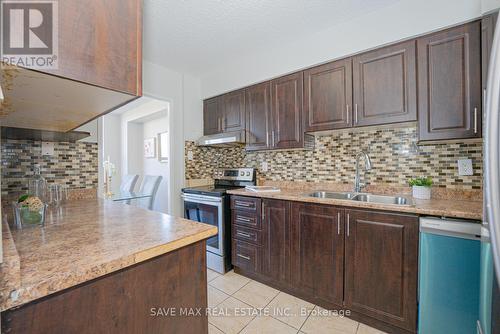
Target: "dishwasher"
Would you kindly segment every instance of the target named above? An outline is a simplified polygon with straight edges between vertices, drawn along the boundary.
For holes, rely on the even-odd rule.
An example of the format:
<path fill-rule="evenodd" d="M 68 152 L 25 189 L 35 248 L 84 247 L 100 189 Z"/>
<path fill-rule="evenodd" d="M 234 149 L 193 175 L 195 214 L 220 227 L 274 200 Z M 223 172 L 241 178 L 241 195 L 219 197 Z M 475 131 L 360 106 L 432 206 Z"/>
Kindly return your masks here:
<path fill-rule="evenodd" d="M 426 217 L 421 217 L 420 222 L 419 279 L 419 307 L 418 334 L 439 334 L 443 333 L 464 334 L 476 333 L 476 324 L 479 314 L 479 305 L 481 234 L 481 224 L 477 222 Z"/>

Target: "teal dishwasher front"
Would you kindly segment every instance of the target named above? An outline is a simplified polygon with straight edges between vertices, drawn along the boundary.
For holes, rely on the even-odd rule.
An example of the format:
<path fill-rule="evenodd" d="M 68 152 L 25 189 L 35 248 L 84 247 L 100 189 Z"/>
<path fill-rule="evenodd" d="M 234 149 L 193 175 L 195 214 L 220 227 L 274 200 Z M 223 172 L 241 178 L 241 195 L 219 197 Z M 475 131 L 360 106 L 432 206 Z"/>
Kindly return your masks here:
<path fill-rule="evenodd" d="M 481 224 L 468 221 L 448 220 L 433 218 L 420 218 L 420 225 L 419 288 L 419 334 L 475 334 L 479 313 L 480 261 L 481 243 L 480 238 Z"/>

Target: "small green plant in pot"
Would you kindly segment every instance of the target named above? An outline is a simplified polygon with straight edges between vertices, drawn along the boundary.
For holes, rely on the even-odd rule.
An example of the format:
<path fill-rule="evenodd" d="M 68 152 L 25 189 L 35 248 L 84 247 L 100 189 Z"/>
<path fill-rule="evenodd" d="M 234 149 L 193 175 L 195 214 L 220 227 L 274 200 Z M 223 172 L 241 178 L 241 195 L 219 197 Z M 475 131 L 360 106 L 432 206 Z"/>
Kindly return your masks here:
<path fill-rule="evenodd" d="M 429 177 L 416 177 L 418 178 L 413 178 L 409 180 L 409 185 L 412 187 L 413 197 L 419 199 L 430 199 L 431 197 L 431 187 L 433 183 L 432 179 Z"/>
<path fill-rule="evenodd" d="M 23 195 L 17 200 L 19 201 L 13 203 L 15 220 L 17 228 L 21 229 L 25 227 L 41 225 L 42 226 L 44 225 L 45 217 L 45 212 L 48 204 L 43 203 L 38 197 L 29 195 Z"/>

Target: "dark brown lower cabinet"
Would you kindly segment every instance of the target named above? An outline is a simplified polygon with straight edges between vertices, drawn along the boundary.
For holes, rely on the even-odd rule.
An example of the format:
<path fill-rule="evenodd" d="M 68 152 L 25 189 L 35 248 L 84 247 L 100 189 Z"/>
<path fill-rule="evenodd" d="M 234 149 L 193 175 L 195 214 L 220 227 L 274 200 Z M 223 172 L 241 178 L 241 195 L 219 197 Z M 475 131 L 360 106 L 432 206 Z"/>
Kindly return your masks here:
<path fill-rule="evenodd" d="M 285 284 L 290 283 L 290 262 L 291 258 L 290 239 L 290 202 L 279 200 L 269 200 L 265 199 L 262 203 L 263 209 L 262 208 L 263 216 L 262 224 L 263 236 L 263 274 L 269 277 L 270 279 L 279 281 Z"/>
<path fill-rule="evenodd" d="M 246 271 L 256 273 L 261 273 L 261 247 L 253 244 L 252 243 L 239 240 L 233 240 L 232 245 L 232 261 L 233 265 L 238 267 Z"/>
<path fill-rule="evenodd" d="M 206 244 L 202 241 L 121 270 L 108 275 L 30 303 L 1 313 L 1 333 L 20 334 L 28 333 L 33 334 L 107 333 L 111 334 L 142 333 L 208 333 L 208 320 L 205 310 L 207 305 Z M 181 308 L 185 310 L 200 310 L 200 314 L 194 315 L 180 314 Z M 170 316 L 165 312 L 169 311 L 173 308 Z M 174 311 L 178 316 L 172 316 Z"/>
<path fill-rule="evenodd" d="M 344 228 L 342 222 L 343 210 L 334 207 L 303 203 L 292 203 L 292 278 L 293 286 L 301 290 L 305 293 L 325 302 L 342 305 L 343 297 Z"/>
<path fill-rule="evenodd" d="M 346 210 L 346 231 L 345 284 L 344 290 L 345 306 L 350 309 L 399 327 L 412 331 L 416 330 L 417 314 L 418 226 L 418 218 L 414 216 L 384 213 L 362 210 Z"/>
<path fill-rule="evenodd" d="M 233 264 L 237 272 L 328 309 L 349 309 L 353 319 L 390 333 L 416 333 L 417 319 L 418 217 L 370 210 L 343 208 L 327 205 L 279 200 L 233 196 L 233 203 L 247 202 L 262 209 L 246 215 L 255 215 L 254 220 L 262 223 L 258 226 L 246 225 L 238 217 L 246 211 L 233 207 Z"/>

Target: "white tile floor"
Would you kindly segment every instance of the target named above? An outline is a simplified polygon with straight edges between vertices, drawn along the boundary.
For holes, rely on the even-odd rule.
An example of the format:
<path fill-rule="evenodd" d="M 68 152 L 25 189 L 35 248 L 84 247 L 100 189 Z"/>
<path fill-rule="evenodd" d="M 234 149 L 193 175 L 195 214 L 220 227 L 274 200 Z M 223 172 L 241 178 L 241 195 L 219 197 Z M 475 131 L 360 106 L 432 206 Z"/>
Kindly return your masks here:
<path fill-rule="evenodd" d="M 238 333 L 281 334 L 311 333 L 318 334 L 384 334 L 383 332 L 349 319 L 331 315 L 325 315 L 326 311 L 320 307 L 237 274 L 232 271 L 224 275 L 208 270 L 208 304 L 212 311 L 209 317 L 209 334 L 234 334 Z"/>

